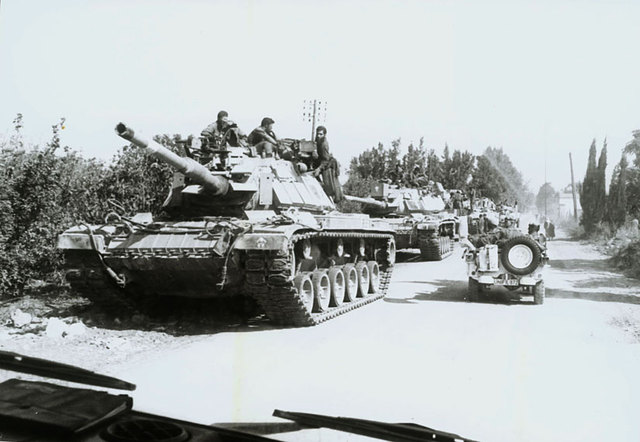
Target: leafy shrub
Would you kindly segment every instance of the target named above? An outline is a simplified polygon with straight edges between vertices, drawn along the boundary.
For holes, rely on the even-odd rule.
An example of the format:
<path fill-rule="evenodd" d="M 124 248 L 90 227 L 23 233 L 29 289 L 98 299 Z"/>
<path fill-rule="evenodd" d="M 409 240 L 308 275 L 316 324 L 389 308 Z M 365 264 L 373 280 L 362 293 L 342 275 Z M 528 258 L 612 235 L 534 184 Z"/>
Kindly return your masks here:
<path fill-rule="evenodd" d="M 571 217 L 561 218 L 558 224 L 560 229 L 567 234 L 569 238 L 576 240 L 580 239 L 584 239 L 586 235 L 585 232 L 584 227 Z"/>
<path fill-rule="evenodd" d="M 25 147 L 20 134 L 22 123 L 20 114 L 14 121 L 16 132 L 9 141 L 0 146 L 0 297 L 20 296 L 25 286 L 33 280 L 61 282 L 60 271 L 62 263 L 61 253 L 56 249 L 57 236 L 66 229 L 83 222 L 100 223 L 112 208 L 107 201 L 113 199 L 120 201 L 125 212 L 132 213 L 143 211 L 159 212 L 171 182 L 171 169 L 132 146 L 122 148 L 109 166 L 94 159 L 86 159 L 67 147 L 61 148 L 58 133 L 63 127 L 64 119 L 53 127 L 52 140 L 45 146 Z M 157 141 L 176 151 L 175 138 L 164 136 L 157 137 Z"/>
<path fill-rule="evenodd" d="M 614 264 L 619 268 L 626 271 L 631 276 L 638 278 L 640 278 L 640 240 L 635 240 L 622 247 L 618 251 L 613 257 Z"/>

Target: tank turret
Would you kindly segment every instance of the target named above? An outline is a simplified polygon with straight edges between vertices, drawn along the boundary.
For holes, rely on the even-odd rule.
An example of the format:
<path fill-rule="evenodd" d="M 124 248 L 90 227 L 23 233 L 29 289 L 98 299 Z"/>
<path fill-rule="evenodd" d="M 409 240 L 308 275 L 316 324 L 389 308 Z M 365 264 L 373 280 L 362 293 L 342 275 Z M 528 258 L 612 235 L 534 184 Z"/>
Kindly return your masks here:
<path fill-rule="evenodd" d="M 123 123 L 116 125 L 116 132 L 119 136 L 144 149 L 152 156 L 173 167 L 176 172 L 170 194 L 164 204 L 165 212 L 173 219 L 191 219 L 206 216 L 228 215 L 246 217 L 252 216 L 249 212 L 258 210 L 279 213 L 284 210 L 295 208 L 317 213 L 335 209 L 335 205 L 325 192 L 321 183 L 309 173 L 302 172 L 294 156 L 287 160 L 272 157 L 264 158 L 257 156 L 250 147 L 227 147 L 208 150 L 205 165 L 192 158 L 180 156 L 152 140 L 141 137 Z M 194 150 L 186 150 L 198 159 L 197 145 Z"/>

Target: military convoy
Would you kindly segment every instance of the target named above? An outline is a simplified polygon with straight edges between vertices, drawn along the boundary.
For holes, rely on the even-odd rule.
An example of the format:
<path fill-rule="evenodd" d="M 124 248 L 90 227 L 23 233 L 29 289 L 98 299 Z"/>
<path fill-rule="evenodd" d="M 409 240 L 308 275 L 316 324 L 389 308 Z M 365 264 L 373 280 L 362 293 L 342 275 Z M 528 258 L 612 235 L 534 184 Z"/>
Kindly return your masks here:
<path fill-rule="evenodd" d="M 142 137 L 121 122 L 116 127 L 116 134 L 176 169 L 171 190 L 164 204 L 164 217 L 154 218 L 146 212 L 130 217 L 113 213 L 100 225 L 82 224 L 68 229 L 59 236 L 58 245 L 65 255 L 66 278 L 74 289 L 93 299 L 111 295 L 129 302 L 147 301 L 162 302 L 162 296 L 199 298 L 251 296 L 272 321 L 285 325 L 308 326 L 330 319 L 381 298 L 386 294 L 395 261 L 396 247 L 393 230 L 387 221 L 362 214 L 339 213 L 319 182 L 296 161 L 256 156 L 249 148 L 224 146 L 206 149 L 210 158 L 205 166 L 198 159 L 178 155 L 155 142 Z"/>
<path fill-rule="evenodd" d="M 154 218 L 150 213 L 139 213 L 130 217 L 112 211 L 101 225 L 80 224 L 65 231 L 58 237 L 58 248 L 64 252 L 66 277 L 73 289 L 94 300 L 118 300 L 137 307 L 150 301 L 157 304 L 168 298 L 252 299 L 272 321 L 283 325 L 300 326 L 314 325 L 370 303 L 385 296 L 395 262 L 396 249 L 419 248 L 423 259 L 429 261 L 442 260 L 454 251 L 454 243 L 460 236 L 460 221 L 456 213 L 445 211 L 444 190 L 437 183 L 415 189 L 382 181 L 375 183 L 366 199 L 345 195 L 346 199 L 362 204 L 364 213 L 340 213 L 321 183 L 308 170 L 314 143 L 303 140 L 285 139 L 282 144 L 287 153 L 264 158 L 247 146 L 232 147 L 227 142 L 211 146 L 204 138 L 183 140 L 183 156 L 140 136 L 122 122 L 116 126 L 116 134 L 175 169 L 170 192 L 164 203 L 162 215 Z M 546 250 L 529 237 L 518 235 L 497 244 L 482 244 L 466 251 L 469 281 L 469 300 L 478 300 L 485 287 L 502 285 L 512 290 L 520 288 L 533 295 L 535 303 L 543 303 L 544 287 L 540 271 L 547 261 Z M 515 228 L 518 223 L 516 209 L 499 214 L 489 198 L 475 200 L 464 234 L 482 234 L 494 227 Z"/>
<path fill-rule="evenodd" d="M 388 222 L 394 229 L 397 249 L 419 248 L 422 259 L 428 261 L 437 261 L 447 257 L 453 252 L 459 229 L 459 219 L 453 213 L 445 211 L 445 203 L 442 197 L 444 190 L 438 182 L 430 187 L 416 188 L 409 188 L 385 182 L 375 182 L 370 191 L 370 196 L 365 198 L 345 195 L 346 199 L 362 204 L 364 212 L 374 217 L 381 218 Z"/>

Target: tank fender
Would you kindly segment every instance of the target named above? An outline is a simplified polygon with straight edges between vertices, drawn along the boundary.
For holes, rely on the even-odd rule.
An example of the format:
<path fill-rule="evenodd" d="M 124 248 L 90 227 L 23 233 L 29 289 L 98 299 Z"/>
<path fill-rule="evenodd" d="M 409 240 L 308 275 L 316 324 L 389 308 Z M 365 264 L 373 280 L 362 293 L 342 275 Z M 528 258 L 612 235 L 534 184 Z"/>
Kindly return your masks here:
<path fill-rule="evenodd" d="M 85 250 L 96 250 L 99 252 L 105 252 L 105 240 L 103 235 L 94 234 L 95 245 L 95 249 L 92 244 L 90 236 L 85 233 L 64 233 L 58 236 L 57 248 L 60 249 Z"/>
<path fill-rule="evenodd" d="M 243 237 L 238 238 L 233 249 L 244 250 L 278 250 L 287 251 L 289 244 L 289 239 L 282 235 L 266 234 L 254 233 L 250 233 L 242 236 Z"/>

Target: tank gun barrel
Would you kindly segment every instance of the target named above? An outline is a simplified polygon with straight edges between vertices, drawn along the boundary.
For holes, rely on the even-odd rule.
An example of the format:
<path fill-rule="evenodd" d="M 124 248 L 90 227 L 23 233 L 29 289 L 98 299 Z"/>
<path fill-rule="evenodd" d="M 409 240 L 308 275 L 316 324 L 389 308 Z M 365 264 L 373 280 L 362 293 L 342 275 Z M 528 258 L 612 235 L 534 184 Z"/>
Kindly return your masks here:
<path fill-rule="evenodd" d="M 119 123 L 115 129 L 119 136 L 139 147 L 146 149 L 150 155 L 171 166 L 194 182 L 203 186 L 208 193 L 215 195 L 225 195 L 229 190 L 229 182 L 225 177 L 211 174 L 207 168 L 190 158 L 186 157 L 182 157 L 169 150 L 153 140 L 148 140 L 135 134 L 134 130 L 128 127 L 123 123 Z"/>
<path fill-rule="evenodd" d="M 360 197 L 349 195 L 344 195 L 346 200 L 356 202 L 368 206 L 383 210 L 389 209 L 389 205 L 385 202 L 376 200 L 370 197 Z"/>

